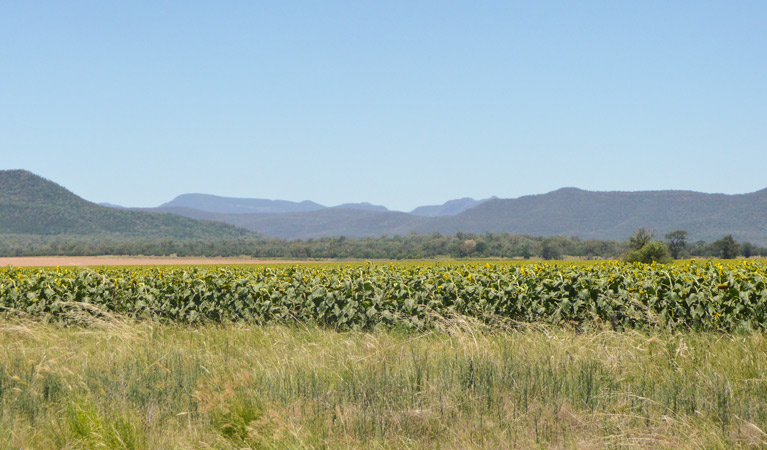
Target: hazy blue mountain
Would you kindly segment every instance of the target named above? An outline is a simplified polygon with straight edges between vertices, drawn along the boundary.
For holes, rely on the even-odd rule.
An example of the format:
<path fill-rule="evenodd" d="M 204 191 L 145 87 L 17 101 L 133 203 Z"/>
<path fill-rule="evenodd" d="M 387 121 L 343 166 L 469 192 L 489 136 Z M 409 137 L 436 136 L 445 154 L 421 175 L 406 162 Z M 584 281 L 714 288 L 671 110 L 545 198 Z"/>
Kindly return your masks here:
<path fill-rule="evenodd" d="M 249 231 L 219 222 L 202 222 L 172 214 L 151 213 L 105 207 L 85 200 L 53 182 L 24 170 L 0 170 L 0 234 L 62 235 L 128 237 L 147 239 L 228 239 L 254 235 Z"/>
<path fill-rule="evenodd" d="M 350 209 L 366 211 L 377 211 L 381 212 L 390 211 L 385 206 L 381 205 L 376 205 L 366 202 L 360 203 L 346 203 L 335 206 L 332 208 L 341 209 Z"/>
<path fill-rule="evenodd" d="M 457 199 L 448 201 L 441 205 L 435 205 L 421 206 L 414 209 L 409 213 L 415 215 L 428 217 L 449 216 L 456 215 L 462 212 L 477 206 L 491 199 L 476 200 L 467 197 L 465 198 Z"/>
<path fill-rule="evenodd" d="M 408 234 L 412 232 L 423 234 L 438 232 L 452 234 L 459 232 L 483 233 L 488 232 L 550 236 L 554 235 L 575 236 L 587 239 L 626 240 L 637 228 L 646 227 L 656 232 L 656 237 L 662 238 L 665 233 L 680 229 L 688 231 L 690 241 L 703 240 L 710 242 L 731 233 L 738 240 L 767 246 L 767 189 L 753 193 L 736 195 L 710 194 L 687 191 L 594 192 L 573 188 L 564 188 L 545 194 L 526 196 L 514 199 L 489 199 L 481 204 L 452 216 L 427 217 L 391 211 L 364 211 L 334 208 L 298 213 L 264 214 L 214 214 L 197 211 L 174 211 L 189 217 L 222 221 L 265 234 L 288 239 L 343 235 L 352 237 Z"/>
<path fill-rule="evenodd" d="M 195 209 L 208 212 L 240 214 L 241 213 L 276 213 L 310 211 L 320 210 L 326 207 L 311 201 L 296 202 L 281 200 L 274 200 L 251 198 L 241 198 L 223 197 L 205 194 L 184 194 L 177 197 L 171 201 L 160 205 L 160 208 L 173 207 L 182 207 Z"/>
<path fill-rule="evenodd" d="M 353 238 L 362 237 L 371 237 L 385 235 L 400 235 L 407 234 L 419 224 L 421 218 L 400 212 L 387 212 L 329 208 L 324 210 L 301 213 L 286 213 L 275 215 L 260 214 L 256 215 L 241 215 L 229 218 L 228 222 L 250 230 L 262 230 L 258 233 L 285 239 L 303 239 L 330 236 L 344 236 Z"/>
<path fill-rule="evenodd" d="M 172 208 L 187 208 L 214 213 L 237 214 L 249 214 L 253 213 L 266 214 L 273 214 L 291 212 L 301 212 L 316 211 L 329 208 L 325 206 L 312 201 L 295 202 L 283 200 L 276 200 L 253 198 L 240 198 L 226 197 L 204 194 L 181 194 L 171 201 L 160 205 L 159 209 Z M 367 202 L 359 203 L 345 203 L 331 208 L 350 209 L 369 211 L 389 211 L 385 206 L 372 204 Z M 147 207 L 142 209 L 149 210 Z"/>
<path fill-rule="evenodd" d="M 220 221 L 270 236 L 285 239 L 304 239 L 330 236 L 363 237 L 377 237 L 385 234 L 392 235 L 408 234 L 425 219 L 405 213 L 388 211 L 375 211 L 347 208 L 327 208 L 317 211 L 270 214 L 232 214 L 214 213 L 185 208 L 173 208 L 152 209 L 159 211 L 177 214 L 196 219 Z"/>

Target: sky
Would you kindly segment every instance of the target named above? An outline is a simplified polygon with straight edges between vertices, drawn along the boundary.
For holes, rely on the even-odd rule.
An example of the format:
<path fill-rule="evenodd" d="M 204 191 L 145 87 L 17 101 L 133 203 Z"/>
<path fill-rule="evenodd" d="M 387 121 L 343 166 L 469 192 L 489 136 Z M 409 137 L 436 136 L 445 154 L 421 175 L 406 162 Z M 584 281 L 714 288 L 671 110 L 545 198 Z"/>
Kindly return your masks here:
<path fill-rule="evenodd" d="M 326 205 L 364 201 L 403 211 L 456 198 L 519 197 L 573 186 L 598 192 L 677 189 L 735 194 L 767 188 L 767 1 L 644 1 L 629 2 L 491 1 L 233 1 L 229 2 L 165 1 L 32 1 L 0 1 L 0 169 L 25 169 L 52 180 L 87 200 L 139 207 L 157 206 L 183 193 L 206 193 L 220 196 L 314 201 Z"/>

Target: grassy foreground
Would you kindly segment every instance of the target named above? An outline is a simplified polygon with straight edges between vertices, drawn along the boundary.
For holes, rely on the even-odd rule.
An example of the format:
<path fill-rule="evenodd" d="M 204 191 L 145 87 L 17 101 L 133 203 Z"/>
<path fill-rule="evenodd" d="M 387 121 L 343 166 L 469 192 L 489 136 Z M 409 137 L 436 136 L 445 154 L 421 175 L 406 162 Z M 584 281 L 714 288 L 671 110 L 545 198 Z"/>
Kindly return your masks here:
<path fill-rule="evenodd" d="M 347 332 L 284 326 L 187 326 L 109 321 L 87 328 L 65 328 L 33 322 L 0 321 L 0 449 L 97 449 L 390 448 L 558 448 L 567 449 L 640 448 L 765 448 L 767 439 L 767 336 L 757 333 L 734 336 L 717 333 L 656 334 L 596 330 L 578 333 L 558 327 L 531 327 L 523 330 L 489 329 L 455 319 L 430 332 L 417 334 L 397 331 Z"/>

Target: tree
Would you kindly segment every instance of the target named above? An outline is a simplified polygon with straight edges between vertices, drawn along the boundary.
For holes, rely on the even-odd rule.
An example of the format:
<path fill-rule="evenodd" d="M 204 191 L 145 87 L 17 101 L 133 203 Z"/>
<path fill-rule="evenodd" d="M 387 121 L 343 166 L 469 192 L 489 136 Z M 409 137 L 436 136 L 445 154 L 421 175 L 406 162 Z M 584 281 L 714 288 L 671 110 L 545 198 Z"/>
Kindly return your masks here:
<path fill-rule="evenodd" d="M 684 230 L 676 230 L 665 235 L 665 237 L 668 242 L 668 247 L 672 257 L 675 259 L 678 259 L 682 251 L 686 248 L 687 244 L 686 240 L 688 232 Z"/>
<path fill-rule="evenodd" d="M 646 228 L 642 227 L 636 231 L 634 235 L 629 238 L 629 252 L 624 255 L 624 260 L 628 262 L 640 262 L 644 263 L 661 262 L 667 262 L 669 259 L 669 251 L 667 245 L 659 241 L 652 241 L 654 234 Z"/>
<path fill-rule="evenodd" d="M 733 235 L 728 235 L 723 238 L 712 243 L 712 246 L 717 255 L 718 256 L 723 259 L 732 259 L 736 257 L 739 250 L 739 246 L 732 236 Z"/>
<path fill-rule="evenodd" d="M 550 260 L 557 259 L 561 257 L 562 253 L 560 246 L 552 238 L 548 238 L 543 240 L 541 248 L 541 256 L 546 260 Z"/>
<path fill-rule="evenodd" d="M 659 262 L 664 263 L 669 261 L 669 252 L 667 246 L 663 242 L 657 241 L 653 241 L 648 243 L 640 249 L 629 251 L 623 259 L 627 262 L 637 262 L 646 263 Z"/>
<path fill-rule="evenodd" d="M 521 250 L 520 255 L 521 256 L 525 259 L 529 259 L 532 255 L 530 250 L 530 246 L 528 242 L 526 242 L 521 246 Z"/>
<path fill-rule="evenodd" d="M 740 254 L 746 258 L 749 258 L 755 254 L 756 252 L 755 246 L 752 243 L 748 242 L 744 242 L 740 244 Z"/>
<path fill-rule="evenodd" d="M 475 240 L 471 239 L 466 239 L 466 240 L 462 242 L 459 246 L 460 251 L 462 255 L 463 256 L 467 256 L 471 254 L 475 249 L 477 247 L 477 243 Z"/>
<path fill-rule="evenodd" d="M 632 250 L 639 250 L 651 241 L 655 234 L 643 226 L 641 229 L 636 230 L 634 235 L 629 238 L 629 248 Z"/>

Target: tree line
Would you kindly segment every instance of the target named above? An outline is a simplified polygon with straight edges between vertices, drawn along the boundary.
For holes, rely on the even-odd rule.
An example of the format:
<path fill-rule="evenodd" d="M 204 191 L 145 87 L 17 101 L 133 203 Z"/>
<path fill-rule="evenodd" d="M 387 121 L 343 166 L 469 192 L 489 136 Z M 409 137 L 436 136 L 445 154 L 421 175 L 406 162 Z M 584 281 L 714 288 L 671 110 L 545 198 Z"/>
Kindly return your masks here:
<path fill-rule="evenodd" d="M 737 242 L 731 235 L 710 243 L 699 241 L 689 244 L 686 231 L 680 230 L 665 235 L 665 240 L 656 240 L 653 233 L 643 228 L 625 241 L 595 240 L 560 236 L 546 237 L 500 233 L 473 234 L 469 233 L 392 236 L 353 239 L 342 237 L 330 237 L 302 240 L 287 240 L 267 238 L 243 238 L 212 240 L 131 239 L 118 236 L 0 235 L 0 256 L 76 256 L 119 255 L 227 257 L 244 256 L 258 258 L 316 259 L 417 259 L 444 257 L 455 258 L 533 258 L 550 260 L 567 257 L 587 259 L 623 259 L 643 262 L 692 257 L 723 258 L 767 256 L 767 249 L 747 242 Z"/>
<path fill-rule="evenodd" d="M 749 242 L 738 243 L 731 235 L 727 235 L 713 242 L 709 243 L 698 241 L 692 244 L 688 243 L 688 233 L 684 230 L 676 230 L 665 235 L 665 241 L 654 240 L 654 233 L 646 228 L 640 228 L 627 241 L 628 251 L 623 255 L 623 259 L 630 262 L 640 262 L 649 263 L 654 261 L 665 262 L 672 259 L 681 259 L 693 257 L 710 257 L 725 259 L 731 259 L 741 256 L 747 258 L 754 256 L 759 257 L 767 256 L 767 249 L 755 245 Z"/>

